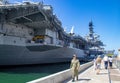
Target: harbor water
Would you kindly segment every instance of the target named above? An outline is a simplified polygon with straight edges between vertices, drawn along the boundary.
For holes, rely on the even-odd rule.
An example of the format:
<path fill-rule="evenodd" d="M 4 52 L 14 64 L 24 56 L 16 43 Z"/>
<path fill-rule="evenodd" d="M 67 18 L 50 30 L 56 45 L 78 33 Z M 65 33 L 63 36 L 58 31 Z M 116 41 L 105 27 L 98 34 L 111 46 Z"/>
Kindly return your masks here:
<path fill-rule="evenodd" d="M 46 76 L 48 76 L 48 75 L 56 73 L 64 70 L 69 68 L 70 64 L 71 63 L 59 63 L 55 64 L 51 64 L 39 65 L 25 66 L 10 67 L 4 68 L 0 68 L 0 83 L 23 83 L 33 80 Z M 81 62 L 82 65 L 84 62 Z"/>

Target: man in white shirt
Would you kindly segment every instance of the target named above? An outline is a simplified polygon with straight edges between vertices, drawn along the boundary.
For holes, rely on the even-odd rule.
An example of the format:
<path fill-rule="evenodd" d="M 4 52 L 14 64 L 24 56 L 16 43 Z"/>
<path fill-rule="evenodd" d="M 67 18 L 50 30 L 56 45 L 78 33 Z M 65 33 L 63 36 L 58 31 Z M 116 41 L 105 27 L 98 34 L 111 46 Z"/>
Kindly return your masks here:
<path fill-rule="evenodd" d="M 108 56 L 106 54 L 103 59 L 105 68 L 106 70 L 108 67 Z"/>

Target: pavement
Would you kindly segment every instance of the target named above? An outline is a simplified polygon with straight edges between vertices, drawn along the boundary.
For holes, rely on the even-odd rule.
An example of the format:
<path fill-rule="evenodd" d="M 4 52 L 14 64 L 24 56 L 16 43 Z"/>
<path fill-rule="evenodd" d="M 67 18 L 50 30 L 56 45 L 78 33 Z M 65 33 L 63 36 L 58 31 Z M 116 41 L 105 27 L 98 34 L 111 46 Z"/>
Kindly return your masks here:
<path fill-rule="evenodd" d="M 109 69 L 110 73 L 111 83 L 120 83 L 120 71 L 114 64 L 113 68 Z"/>
<path fill-rule="evenodd" d="M 113 65 L 113 68 L 109 69 L 109 71 L 105 69 L 104 68 L 104 64 L 102 63 L 100 72 L 97 76 L 96 71 L 95 69 L 94 71 L 94 66 L 93 66 L 89 68 L 83 72 L 79 74 L 79 80 L 74 82 L 72 82 L 72 78 L 71 80 L 66 80 L 64 83 L 120 83 L 120 70 L 115 67 L 115 65 Z"/>

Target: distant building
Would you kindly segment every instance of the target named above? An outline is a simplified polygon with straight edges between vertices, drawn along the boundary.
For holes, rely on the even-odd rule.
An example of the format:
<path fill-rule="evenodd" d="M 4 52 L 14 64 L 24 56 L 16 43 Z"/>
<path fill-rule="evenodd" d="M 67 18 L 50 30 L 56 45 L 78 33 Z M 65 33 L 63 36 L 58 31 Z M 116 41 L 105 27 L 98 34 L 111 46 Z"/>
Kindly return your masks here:
<path fill-rule="evenodd" d="M 116 50 L 108 50 L 107 52 L 106 50 L 106 55 L 109 56 L 113 56 L 115 51 Z"/>

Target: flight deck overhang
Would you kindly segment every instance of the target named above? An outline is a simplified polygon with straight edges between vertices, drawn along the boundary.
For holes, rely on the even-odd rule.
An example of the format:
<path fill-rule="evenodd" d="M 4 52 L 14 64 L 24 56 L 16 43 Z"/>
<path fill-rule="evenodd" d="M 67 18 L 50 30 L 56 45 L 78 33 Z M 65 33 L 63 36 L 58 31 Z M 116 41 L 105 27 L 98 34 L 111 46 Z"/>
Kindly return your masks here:
<path fill-rule="evenodd" d="M 48 28 L 52 26 L 50 22 L 51 22 L 51 19 L 53 15 L 53 10 L 51 6 L 49 5 L 44 5 L 41 3 L 30 3 L 28 4 L 18 4 L 8 5 L 0 6 L 0 13 L 4 15 L 2 16 L 5 16 L 6 19 L 4 20 L 7 22 L 11 22 L 17 24 L 22 24 L 28 26 L 32 28 L 35 28 L 48 27 Z"/>

